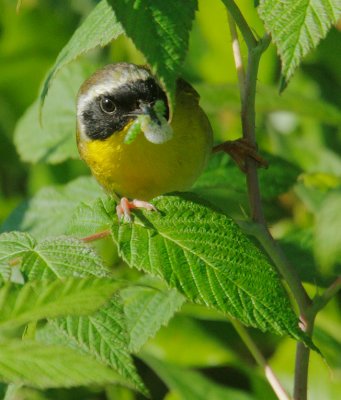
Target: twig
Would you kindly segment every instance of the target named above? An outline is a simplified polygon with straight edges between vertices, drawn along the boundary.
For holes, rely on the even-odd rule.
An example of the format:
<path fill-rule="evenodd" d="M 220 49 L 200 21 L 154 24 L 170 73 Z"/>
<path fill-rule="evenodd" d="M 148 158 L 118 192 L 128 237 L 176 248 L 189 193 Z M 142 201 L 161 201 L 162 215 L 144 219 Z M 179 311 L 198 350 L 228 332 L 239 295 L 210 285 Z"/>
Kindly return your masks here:
<path fill-rule="evenodd" d="M 269 383 L 277 396 L 279 400 L 290 400 L 290 397 L 285 390 L 279 381 L 277 377 L 258 348 L 256 344 L 246 330 L 240 322 L 230 317 L 230 320 L 235 329 L 246 346 L 259 366 L 263 369 L 266 377 Z"/>
<path fill-rule="evenodd" d="M 236 4 L 233 0 L 222 0 L 226 7 L 228 11 L 232 16 L 234 20 L 241 32 L 245 41 L 249 51 L 255 47 L 256 45 L 257 47 L 257 41 L 253 33 L 245 19 L 240 10 Z"/>
<path fill-rule="evenodd" d="M 99 240 L 108 236 L 112 233 L 111 232 L 108 228 L 107 230 L 102 231 L 88 236 L 81 239 L 83 242 L 88 243 L 94 241 Z"/>
<path fill-rule="evenodd" d="M 307 380 L 309 363 L 310 351 L 303 343 L 299 342 L 297 345 L 296 353 L 295 370 L 294 399 L 297 400 L 307 400 Z M 324 292 L 321 296 L 315 297 L 309 310 L 309 313 L 305 322 L 305 326 L 302 327 L 303 331 L 310 337 L 311 337 L 313 330 L 315 318 L 318 312 L 327 305 L 327 304 L 336 294 L 341 288 L 341 276 L 339 276 Z"/>
<path fill-rule="evenodd" d="M 339 290 L 341 290 L 341 276 L 339 276 L 324 292 L 321 296 L 318 296 L 314 298 L 312 308 L 312 312 L 316 315 L 318 311 L 319 311 L 326 306 L 329 301 L 334 297 Z"/>
<path fill-rule="evenodd" d="M 237 320 L 231 318 L 230 320 L 239 335 L 259 366 L 263 368 L 265 376 L 277 396 L 279 400 L 289 400 L 290 398 L 286 392 L 273 371 L 266 361 L 266 360 L 246 330 Z M 232 46 L 234 59 L 238 77 L 241 101 L 244 106 L 248 104 L 252 106 L 252 102 L 248 103 L 245 97 L 247 94 L 247 83 L 245 77 L 243 62 L 235 22 L 228 9 L 228 19 L 232 41 Z M 257 43 L 252 38 L 252 43 L 249 44 L 253 47 Z M 256 173 L 256 179 L 257 177 L 257 171 Z M 250 74 L 248 78 L 250 79 Z"/>
<path fill-rule="evenodd" d="M 238 35 L 235 22 L 231 15 L 229 11 L 227 11 L 228 21 L 231 36 L 232 40 L 232 48 L 234 60 L 238 77 L 238 79 L 240 94 L 241 100 L 244 94 L 245 80 L 245 74 L 242 57 Z"/>

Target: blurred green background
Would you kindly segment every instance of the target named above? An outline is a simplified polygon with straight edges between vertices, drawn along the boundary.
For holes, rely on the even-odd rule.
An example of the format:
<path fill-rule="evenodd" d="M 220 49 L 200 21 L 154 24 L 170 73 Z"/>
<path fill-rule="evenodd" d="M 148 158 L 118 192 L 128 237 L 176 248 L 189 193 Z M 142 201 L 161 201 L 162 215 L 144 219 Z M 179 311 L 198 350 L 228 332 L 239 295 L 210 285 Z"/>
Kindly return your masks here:
<path fill-rule="evenodd" d="M 341 24 L 333 28 L 315 51 L 306 58 L 285 92 L 279 96 L 278 87 L 281 67 L 274 46 L 270 46 L 261 61 L 257 105 L 257 132 L 261 149 L 289 161 L 301 172 L 293 188 L 279 198 L 266 204 L 266 212 L 275 236 L 283 240 L 284 249 L 289 253 L 297 243 L 294 235 L 298 233 L 300 247 L 295 246 L 292 257 L 302 265 L 306 263 L 317 269 L 313 250 L 314 232 L 324 233 L 318 228 L 320 207 L 331 194 L 340 200 L 341 172 L 341 31 Z M 0 0 L 0 225 L 15 207 L 45 186 L 65 183 L 80 175 L 89 173 L 83 162 L 77 159 L 51 164 L 42 162 L 33 164 L 21 161 L 13 141 L 16 124 L 25 111 L 38 96 L 41 84 L 57 56 L 74 31 L 97 2 L 89 0 L 24 0 L 17 14 L 15 0 Z M 199 0 L 199 10 L 191 35 L 189 52 L 183 68 L 183 76 L 193 84 L 201 94 L 203 106 L 207 112 L 214 128 L 216 141 L 241 137 L 240 110 L 237 80 L 231 49 L 231 42 L 224 6 L 217 0 Z M 219 382 L 223 379 L 233 386 L 252 386 L 255 393 L 264 393 L 264 382 L 249 374 L 250 358 L 237 341 L 230 325 L 222 321 L 206 321 L 202 313 L 194 318 L 195 312 L 189 307 L 171 323 L 170 330 L 163 330 L 151 344 L 149 350 L 159 355 L 162 348 L 164 359 L 188 367 L 202 368 L 206 374 Z M 334 399 L 341 390 L 340 375 L 341 367 L 339 354 L 341 346 L 338 328 L 340 324 L 340 303 L 336 299 L 322 312 L 317 324 L 321 342 L 328 343 L 333 373 L 332 378 L 321 358 L 314 354 L 311 371 L 312 399 Z M 253 332 L 266 355 L 270 357 L 281 378 L 290 386 L 292 378 L 293 350 L 294 343 L 290 339 L 282 340 Z M 103 50 L 97 50 L 81 59 L 93 68 L 98 65 L 122 60 L 143 63 L 143 56 L 137 52 L 129 39 L 122 37 Z M 248 22 L 260 37 L 264 31 L 251 0 L 237 1 Z M 247 202 L 232 192 L 230 202 L 238 209 Z M 118 394 L 113 390 L 112 398 L 131 398 L 126 394 Z M 341 221 L 340 210 L 334 203 L 336 221 Z M 180 355 L 190 345 L 190 351 L 183 354 L 183 358 L 173 360 L 174 354 Z M 311 292 L 318 290 L 313 278 Z M 340 235 L 337 225 L 331 235 Z M 191 338 L 201 337 L 197 343 Z M 74 398 L 64 393 L 63 398 Z M 247 384 L 241 384 L 247 375 Z M 236 362 L 235 351 L 240 358 Z M 88 393 L 83 398 L 92 398 Z M 267 399 L 273 395 L 269 392 Z"/>

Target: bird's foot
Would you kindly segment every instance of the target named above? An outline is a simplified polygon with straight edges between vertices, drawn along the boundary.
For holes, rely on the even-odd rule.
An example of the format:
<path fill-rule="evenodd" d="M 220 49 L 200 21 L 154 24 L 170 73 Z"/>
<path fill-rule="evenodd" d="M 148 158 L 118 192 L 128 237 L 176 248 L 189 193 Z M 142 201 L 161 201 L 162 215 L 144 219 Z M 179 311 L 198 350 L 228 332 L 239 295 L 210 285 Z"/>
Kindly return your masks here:
<path fill-rule="evenodd" d="M 116 208 L 116 211 L 119 221 L 123 220 L 127 222 L 131 222 L 132 221 L 131 214 L 131 209 L 145 209 L 151 211 L 157 211 L 156 207 L 148 202 L 134 199 L 135 200 L 129 201 L 127 198 L 123 197 L 120 201 Z"/>
<path fill-rule="evenodd" d="M 213 147 L 213 153 L 223 151 L 230 155 L 242 172 L 246 173 L 246 159 L 250 158 L 256 161 L 259 167 L 268 168 L 268 163 L 258 152 L 256 148 L 245 139 L 241 138 L 233 141 L 227 141 Z"/>

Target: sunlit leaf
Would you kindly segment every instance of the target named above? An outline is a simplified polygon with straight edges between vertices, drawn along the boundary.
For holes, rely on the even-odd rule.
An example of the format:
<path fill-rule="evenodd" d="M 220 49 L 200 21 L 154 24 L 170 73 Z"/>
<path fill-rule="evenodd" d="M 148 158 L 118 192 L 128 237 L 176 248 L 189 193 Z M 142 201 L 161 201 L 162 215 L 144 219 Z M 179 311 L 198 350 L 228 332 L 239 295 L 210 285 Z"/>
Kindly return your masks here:
<path fill-rule="evenodd" d="M 113 224 L 113 236 L 124 260 L 131 266 L 162 277 L 170 285 L 176 288 L 192 301 L 206 305 L 234 316 L 247 325 L 258 327 L 262 330 L 270 330 L 280 334 L 288 333 L 298 339 L 302 339 L 302 334 L 297 325 L 297 319 L 278 276 L 266 257 L 260 251 L 241 231 L 239 227 L 229 218 L 205 205 L 196 197 L 186 194 L 160 197 L 153 202 L 159 212 L 136 213 L 133 224 Z"/>
<path fill-rule="evenodd" d="M 78 314 L 82 315 L 94 312 L 98 308 L 104 304 L 111 296 L 117 287 L 113 281 L 106 279 L 81 279 L 69 278 L 65 280 L 45 281 L 30 282 L 22 285 L 7 284 L 0 289 L 0 329 L 8 329 L 17 327 L 24 324 L 44 318 L 50 318 L 65 315 Z"/>
<path fill-rule="evenodd" d="M 39 122 L 39 101 L 36 101 L 25 113 L 19 121 L 16 127 L 14 139 L 17 150 L 22 160 L 30 163 L 42 162 L 56 164 L 71 158 L 79 158 L 76 143 L 76 95 L 78 90 L 86 75 L 85 69 L 79 63 L 63 70 L 56 80 L 46 101 L 44 109 L 44 117 L 41 126 Z"/>
<path fill-rule="evenodd" d="M 264 22 L 267 31 L 271 33 L 272 38 L 276 45 L 282 61 L 282 73 L 284 77 L 284 86 L 291 78 L 295 70 L 302 60 L 310 51 L 316 47 L 321 39 L 325 37 L 332 24 L 336 22 L 341 13 L 341 3 L 337 0 L 292 0 L 289 2 L 280 2 L 276 0 L 261 0 L 258 8 L 259 14 Z"/>
<path fill-rule="evenodd" d="M 67 346 L 89 354 L 96 358 L 100 362 L 113 368 L 123 377 L 133 384 L 139 390 L 145 392 L 144 386 L 136 371 L 134 364 L 128 350 L 129 338 L 122 306 L 119 298 L 115 296 L 111 299 L 109 303 L 90 316 L 72 316 L 50 320 L 48 326 L 39 334 L 40 340 L 52 344 L 62 343 Z"/>
<path fill-rule="evenodd" d="M 5 263 L 13 260 L 17 263 L 21 264 L 21 268 L 24 274 L 31 280 L 60 278 L 72 276 L 78 277 L 95 276 L 100 277 L 107 276 L 109 272 L 99 256 L 88 246 L 81 241 L 70 237 L 59 237 L 45 240 L 37 244 L 31 236 L 27 234 L 19 232 L 9 232 L 0 235 L 0 262 Z"/>
<path fill-rule="evenodd" d="M 40 102 L 38 108 L 41 107 L 49 90 L 52 81 L 60 70 L 81 55 L 99 46 L 104 46 L 124 32 L 121 25 L 117 20 L 115 14 L 110 6 L 108 5 L 107 0 L 101 0 L 98 4 L 88 16 L 86 19 L 76 31 L 67 44 L 59 54 L 55 63 L 48 75 L 44 83 L 40 98 Z"/>
<path fill-rule="evenodd" d="M 46 187 L 40 190 L 36 195 L 26 202 L 22 203 L 8 218 L 1 227 L 1 231 L 19 230 L 28 232 L 38 239 L 42 239 L 59 235 L 64 234 L 74 211 L 80 202 L 87 203 L 91 202 L 103 194 L 101 187 L 97 184 L 95 180 L 89 177 L 80 177 L 62 187 Z"/>
<path fill-rule="evenodd" d="M 197 6 L 197 0 L 174 0 L 170 2 L 162 0 L 109 0 L 110 3 L 115 11 L 118 21 L 120 21 L 126 34 L 131 38 L 136 46 L 144 55 L 147 61 L 158 76 L 165 86 L 170 97 L 174 102 L 175 80 L 179 73 L 188 48 L 189 39 L 189 35 Z"/>
<path fill-rule="evenodd" d="M 155 287 L 155 280 L 149 278 L 145 278 L 139 281 L 139 285 L 134 286 L 124 289 L 121 293 L 124 302 L 124 306 L 130 338 L 130 343 L 129 347 L 132 352 L 138 352 L 142 346 L 146 343 L 148 339 L 154 336 L 161 326 L 166 325 L 174 315 L 181 307 L 185 300 L 183 296 L 175 289 L 168 289 L 161 287 Z"/>
<path fill-rule="evenodd" d="M 27 340 L 23 341 L 14 339 L 0 342 L 0 379 L 5 382 L 10 382 L 42 388 L 51 388 L 110 383 L 118 382 L 126 384 L 128 383 L 113 370 L 99 363 L 95 360 L 79 353 L 71 349 L 60 346 L 48 345 L 45 346 L 40 343 Z"/>

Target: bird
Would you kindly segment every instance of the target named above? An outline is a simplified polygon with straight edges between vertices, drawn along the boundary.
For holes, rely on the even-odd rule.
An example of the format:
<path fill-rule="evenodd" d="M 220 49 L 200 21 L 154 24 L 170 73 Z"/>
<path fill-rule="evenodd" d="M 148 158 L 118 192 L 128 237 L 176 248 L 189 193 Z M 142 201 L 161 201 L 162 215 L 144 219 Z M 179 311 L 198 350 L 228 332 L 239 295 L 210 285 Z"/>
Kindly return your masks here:
<path fill-rule="evenodd" d="M 166 92 L 158 79 L 147 66 L 122 62 L 104 66 L 91 75 L 80 87 L 77 98 L 77 145 L 81 157 L 89 167 L 93 175 L 106 192 L 114 196 L 118 201 L 116 209 L 119 219 L 131 222 L 131 210 L 137 208 L 156 211 L 155 206 L 149 202 L 157 196 L 172 192 L 185 191 L 191 187 L 206 166 L 212 152 L 213 142 L 213 132 L 207 116 L 199 104 L 199 95 L 189 83 L 179 77 L 176 82 L 174 113 L 171 112 Z"/>

